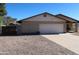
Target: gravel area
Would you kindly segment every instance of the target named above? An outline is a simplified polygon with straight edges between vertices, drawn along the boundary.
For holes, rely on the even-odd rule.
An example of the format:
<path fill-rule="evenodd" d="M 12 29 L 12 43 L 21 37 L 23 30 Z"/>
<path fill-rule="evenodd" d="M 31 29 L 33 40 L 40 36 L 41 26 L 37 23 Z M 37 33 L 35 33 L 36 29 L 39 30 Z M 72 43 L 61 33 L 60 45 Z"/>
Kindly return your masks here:
<path fill-rule="evenodd" d="M 74 33 L 71 34 L 74 35 L 79 36 L 79 32 L 76 32 Z"/>
<path fill-rule="evenodd" d="M 77 54 L 67 49 L 52 41 L 51 41 L 44 37 L 40 35 L 26 35 L 22 36 L 0 36 L 0 54 L 3 55 L 74 55 Z"/>

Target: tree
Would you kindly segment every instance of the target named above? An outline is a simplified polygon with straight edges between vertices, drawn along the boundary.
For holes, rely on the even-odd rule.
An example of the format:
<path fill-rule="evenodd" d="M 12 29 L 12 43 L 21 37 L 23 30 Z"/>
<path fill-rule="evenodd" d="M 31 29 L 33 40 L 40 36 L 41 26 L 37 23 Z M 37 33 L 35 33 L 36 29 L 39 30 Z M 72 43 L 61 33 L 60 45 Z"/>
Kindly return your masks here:
<path fill-rule="evenodd" d="M 5 3 L 0 3 L 0 26 L 3 25 L 3 21 L 4 17 L 7 13 L 5 7 Z"/>
<path fill-rule="evenodd" d="M 5 4 L 4 3 L 0 3 L 0 16 L 3 16 L 7 14 L 5 7 Z"/>
<path fill-rule="evenodd" d="M 3 25 L 3 18 L 4 17 L 0 16 L 0 26 Z"/>
<path fill-rule="evenodd" d="M 6 16 L 7 14 L 5 3 L 0 3 L 0 26 L 3 25 L 9 25 L 10 23 L 14 23 L 15 21 L 15 19 L 9 16 L 10 17 Z"/>

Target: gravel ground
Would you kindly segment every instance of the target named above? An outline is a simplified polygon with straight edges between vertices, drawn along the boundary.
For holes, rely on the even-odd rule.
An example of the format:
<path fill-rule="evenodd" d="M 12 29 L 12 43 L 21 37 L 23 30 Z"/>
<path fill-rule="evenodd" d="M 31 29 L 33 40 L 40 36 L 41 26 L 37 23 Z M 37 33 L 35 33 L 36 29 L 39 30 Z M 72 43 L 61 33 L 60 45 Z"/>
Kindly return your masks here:
<path fill-rule="evenodd" d="M 0 36 L 0 54 L 3 55 L 73 55 L 77 54 L 61 46 L 56 43 L 51 41 L 44 37 L 40 35 L 27 35 L 29 36 L 26 35 L 24 36 Z"/>
<path fill-rule="evenodd" d="M 76 32 L 74 33 L 71 34 L 74 35 L 79 36 L 79 32 Z"/>

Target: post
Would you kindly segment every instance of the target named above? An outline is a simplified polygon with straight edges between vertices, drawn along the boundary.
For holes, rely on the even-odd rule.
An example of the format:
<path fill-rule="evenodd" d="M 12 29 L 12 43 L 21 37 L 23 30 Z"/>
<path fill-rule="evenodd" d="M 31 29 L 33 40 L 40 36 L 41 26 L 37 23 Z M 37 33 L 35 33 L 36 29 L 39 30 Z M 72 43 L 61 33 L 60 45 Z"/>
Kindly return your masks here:
<path fill-rule="evenodd" d="M 76 29 L 75 27 L 75 32 L 78 32 L 78 23 L 77 22 L 75 23 Z"/>

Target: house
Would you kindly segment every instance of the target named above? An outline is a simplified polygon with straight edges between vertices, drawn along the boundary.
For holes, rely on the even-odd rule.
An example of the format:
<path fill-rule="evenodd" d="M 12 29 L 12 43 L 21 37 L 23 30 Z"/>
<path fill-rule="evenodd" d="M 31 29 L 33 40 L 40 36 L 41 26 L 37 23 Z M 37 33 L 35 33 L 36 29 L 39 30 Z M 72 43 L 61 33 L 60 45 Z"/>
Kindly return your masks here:
<path fill-rule="evenodd" d="M 16 31 L 20 34 L 33 34 L 31 33 L 36 34 L 34 33 L 39 34 L 46 34 L 59 33 L 73 32 L 77 32 L 78 28 L 77 23 L 78 25 L 78 21 L 72 18 L 61 14 L 55 15 L 50 14 L 50 13 L 45 12 L 37 15 L 34 15 L 34 16 L 23 19 L 17 22 L 20 24 L 17 28 L 18 31 Z"/>
<path fill-rule="evenodd" d="M 4 16 L 3 23 L 3 25 L 7 26 L 12 23 L 15 24 L 16 24 L 16 19 L 9 16 Z"/>
<path fill-rule="evenodd" d="M 10 34 L 8 33 L 14 34 L 12 33 L 16 34 L 15 33 L 14 31 L 16 30 L 16 19 L 14 18 L 12 18 L 8 16 L 4 16 L 0 18 L 0 34 Z"/>

